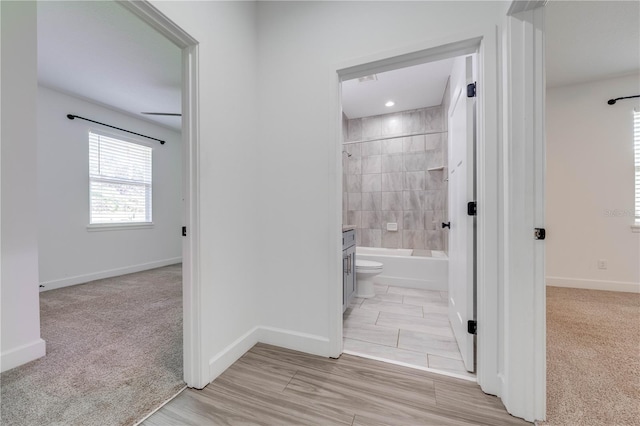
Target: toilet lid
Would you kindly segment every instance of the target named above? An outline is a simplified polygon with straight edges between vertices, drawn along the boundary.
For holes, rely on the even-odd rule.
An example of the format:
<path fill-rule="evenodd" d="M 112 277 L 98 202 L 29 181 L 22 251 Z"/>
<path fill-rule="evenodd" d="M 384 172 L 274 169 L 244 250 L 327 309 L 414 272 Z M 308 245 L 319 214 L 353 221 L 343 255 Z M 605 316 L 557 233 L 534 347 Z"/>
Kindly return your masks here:
<path fill-rule="evenodd" d="M 365 269 L 382 269 L 383 265 L 383 264 L 379 262 L 361 259 L 356 259 L 356 268 Z"/>

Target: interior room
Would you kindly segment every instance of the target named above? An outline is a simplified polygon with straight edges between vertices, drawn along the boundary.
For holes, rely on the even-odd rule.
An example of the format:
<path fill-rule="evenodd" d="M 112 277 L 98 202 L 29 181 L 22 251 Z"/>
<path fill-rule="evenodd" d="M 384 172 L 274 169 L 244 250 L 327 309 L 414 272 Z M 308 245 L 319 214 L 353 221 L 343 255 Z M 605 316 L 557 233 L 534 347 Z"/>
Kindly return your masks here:
<path fill-rule="evenodd" d="M 115 424 L 136 420 L 132 412 L 151 409 L 184 388 L 182 352 L 182 289 L 180 228 L 182 219 L 181 50 L 116 2 L 39 2 L 37 6 L 38 54 L 37 119 L 37 211 L 38 263 L 41 337 L 48 343 L 45 358 L 2 374 L 2 422 L 12 424 L 75 423 L 97 406 L 112 407 L 126 394 L 136 402 L 130 407 L 101 414 L 104 423 Z"/>
<path fill-rule="evenodd" d="M 351 238 L 355 244 L 355 261 L 347 256 L 346 267 L 355 271 L 355 284 L 352 289 L 345 285 L 344 352 L 397 362 L 417 368 L 442 371 L 468 377 L 475 377 L 465 367 L 448 318 L 449 267 L 448 262 L 449 225 L 448 212 L 449 142 L 448 132 L 451 98 L 450 79 L 455 67 L 462 67 L 464 57 L 435 61 L 349 80 L 342 82 L 343 134 L 343 199 L 342 203 L 343 237 L 346 243 Z M 365 289 L 363 281 L 368 279 L 373 281 L 372 289 Z"/>
<path fill-rule="evenodd" d="M 527 424 L 553 418 L 554 382 L 546 375 L 553 370 L 554 330 L 548 327 L 546 277 L 626 283 L 639 282 L 620 262 L 618 249 L 586 253 L 584 267 L 593 269 L 591 276 L 558 269 L 545 271 L 545 246 L 562 234 L 549 199 L 549 227 L 545 222 L 545 120 L 554 125 L 544 111 L 573 109 L 564 93 L 579 99 L 576 85 L 551 88 L 547 98 L 558 103 L 545 105 L 545 79 L 551 76 L 552 64 L 544 49 L 572 40 L 575 49 L 563 54 L 587 71 L 610 62 L 609 54 L 624 45 L 625 56 L 638 64 L 638 34 L 622 35 L 618 28 L 640 28 L 637 11 L 625 10 L 618 16 L 600 12 L 597 22 L 610 25 L 601 38 L 604 50 L 586 41 L 597 25 L 577 37 L 568 31 L 583 18 L 574 12 L 559 18 L 554 44 L 545 45 L 547 8 L 561 1 L 413 1 L 409 2 L 293 1 L 123 1 L 118 4 L 179 46 L 182 92 L 180 106 L 138 105 L 131 111 L 82 97 L 39 85 L 38 2 L 0 2 L 1 61 L 0 350 L 2 416 L 47 415 L 42 407 L 66 407 L 66 397 L 77 385 L 72 381 L 36 403 L 8 403 L 7 384 L 14 383 L 21 392 L 38 391 L 38 386 L 20 379 L 20 369 L 46 362 L 57 346 L 40 317 L 46 295 L 76 287 L 70 278 L 114 279 L 92 275 L 105 270 L 132 273 L 128 267 L 165 260 L 182 261 L 182 390 L 172 401 L 136 405 L 144 398 L 131 395 L 128 380 L 145 372 L 137 367 L 112 378 L 98 361 L 84 372 L 98 384 L 107 379 L 123 379 L 124 397 L 111 404 L 96 404 L 75 418 L 82 424 L 105 424 L 102 414 L 117 415 L 125 408 L 135 411 L 123 424 L 143 422 L 147 425 L 227 423 L 316 424 Z M 443 60 L 454 52 L 477 53 L 476 245 L 477 310 L 457 326 L 476 316 L 466 337 L 477 342 L 457 349 L 475 351 L 475 379 L 454 377 L 344 353 L 343 266 L 355 267 L 356 235 L 343 257 L 342 162 L 357 155 L 344 147 L 340 82 L 370 75 L 379 64 L 395 65 L 374 74 L 418 64 L 425 54 Z M 111 263 L 97 267 L 66 227 L 41 229 L 41 200 L 49 200 L 39 187 L 58 176 L 37 173 L 44 155 L 59 158 L 50 146 L 42 148 L 42 122 L 68 130 L 61 135 L 84 134 L 76 143 L 88 146 L 88 126 L 99 126 L 69 114 L 102 122 L 167 142 L 147 141 L 154 155 L 172 149 L 171 137 L 182 140 L 182 173 L 162 186 L 185 189 L 176 196 L 185 200 L 166 238 L 175 238 L 175 249 L 154 260 L 142 249 L 130 263 L 124 249 L 137 246 L 139 238 L 115 238 L 146 233 L 149 229 L 110 232 L 88 230 L 90 210 L 71 213 L 59 220 L 66 223 L 78 216 L 82 232 L 92 239 L 111 239 L 120 249 Z M 432 229 L 434 218 L 421 229 L 405 229 L 405 224 L 446 207 L 415 208 L 392 221 L 356 208 L 352 217 L 361 231 L 360 243 L 374 246 L 409 241 L 415 247 L 389 250 L 445 251 L 451 267 L 454 247 L 434 248 L 442 228 Z M 596 210 L 599 217 L 579 228 L 582 236 L 590 235 L 604 211 L 628 212 L 634 204 L 616 199 L 571 215 L 572 224 Z M 638 393 L 629 373 L 621 386 L 610 386 L 591 407 L 614 418 L 622 413 L 612 395 L 623 389 Z M 631 105 L 621 101 L 609 106 L 607 100 L 631 94 L 626 80 L 620 94 L 609 85 L 601 102 L 604 118 Z M 183 113 L 181 132 L 152 122 L 140 112 Z M 142 352 L 136 342 L 120 357 L 108 348 L 96 350 L 96 360 L 124 361 Z M 632 149 L 628 146 L 626 159 L 610 158 L 621 179 L 633 178 Z M 604 188 L 595 180 L 603 163 L 585 168 L 602 198 L 624 185 L 617 181 Z M 621 247 L 628 248 L 632 217 L 610 217 L 605 224 L 620 224 Z M 69 42 L 77 50 L 90 37 L 93 21 Z M 157 330 L 132 337 L 154 336 L 165 342 L 160 315 L 151 318 Z M 163 49 L 150 45 L 135 55 L 137 65 Z M 86 63 L 114 57 L 96 48 L 84 55 Z M 75 264 L 55 260 L 66 248 L 83 261 Z M 142 396 L 162 398 L 153 379 Z M 88 162 L 81 173 L 70 161 L 66 169 L 88 180 Z M 610 362 L 613 366 L 636 366 L 637 353 L 626 362 Z M 445 172 L 403 169 L 401 173 L 423 172 L 425 178 Z M 450 209 L 438 222 L 457 224 Z M 79 86 L 82 80 L 72 69 L 65 77 Z M 84 403 L 86 393 L 71 393 L 69 400 Z M 143 74 L 145 80 L 168 67 L 161 66 Z M 399 231 L 373 226 L 384 219 Z M 94 335 L 88 347 L 95 350 L 103 335 Z M 618 3 L 638 5 L 634 2 L 606 2 L 605 12 Z M 54 234 L 62 250 L 44 239 Z M 157 313 L 164 312 L 161 298 L 154 300 Z M 380 162 L 380 204 L 382 213 L 382 158 Z M 577 164 L 578 152 L 562 161 Z M 174 357 L 154 359 L 175 366 Z M 570 202 L 573 187 L 560 195 Z M 627 18 L 637 20 L 631 25 L 617 26 Z M 638 418 L 637 411 L 624 411 L 624 416 Z M 572 259 L 567 248 L 555 252 Z M 45 379 L 63 377 L 52 370 Z M 71 193 L 59 196 L 71 205 Z M 366 180 L 372 190 L 378 179 Z M 153 195 L 153 204 L 167 200 Z M 139 85 L 125 86 L 131 94 Z M 88 152 L 77 157 L 87 163 Z M 448 137 L 455 127 L 447 123 Z M 390 176 L 387 185 L 399 184 Z"/>
<path fill-rule="evenodd" d="M 551 2 L 547 5 L 546 84 L 546 217 L 548 236 L 546 248 L 547 318 L 547 424 L 592 423 L 605 424 L 634 424 L 639 416 L 637 379 L 640 366 L 638 351 L 640 344 L 640 233 L 640 123 L 637 118 L 640 107 L 640 56 L 638 49 L 640 7 L 637 2 L 589 3 Z"/>

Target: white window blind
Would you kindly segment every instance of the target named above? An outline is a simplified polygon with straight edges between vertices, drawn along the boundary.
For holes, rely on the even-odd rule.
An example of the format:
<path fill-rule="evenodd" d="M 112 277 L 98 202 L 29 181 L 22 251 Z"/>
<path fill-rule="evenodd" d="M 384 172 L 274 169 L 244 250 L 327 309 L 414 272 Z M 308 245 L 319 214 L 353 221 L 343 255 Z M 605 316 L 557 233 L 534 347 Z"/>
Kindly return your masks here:
<path fill-rule="evenodd" d="M 91 131 L 89 136 L 90 212 L 90 224 L 150 223 L 152 219 L 152 149 L 142 145 L 121 140 Z"/>
<path fill-rule="evenodd" d="M 636 110 L 634 113 L 634 148 L 635 170 L 635 220 L 636 224 L 640 224 L 640 111 Z"/>

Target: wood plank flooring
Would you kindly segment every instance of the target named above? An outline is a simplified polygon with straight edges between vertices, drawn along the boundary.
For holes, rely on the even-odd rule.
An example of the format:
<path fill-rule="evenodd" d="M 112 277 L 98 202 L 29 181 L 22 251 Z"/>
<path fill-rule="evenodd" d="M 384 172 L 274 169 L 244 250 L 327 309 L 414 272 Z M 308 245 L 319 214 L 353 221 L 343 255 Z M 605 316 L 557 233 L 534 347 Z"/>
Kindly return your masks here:
<path fill-rule="evenodd" d="M 264 344 L 257 344 L 212 383 L 202 390 L 187 389 L 145 421 L 142 426 L 205 425 L 360 425 L 518 425 L 529 423 L 509 415 L 498 398 L 484 394 L 475 383 L 344 354 L 337 360 L 310 355 Z"/>

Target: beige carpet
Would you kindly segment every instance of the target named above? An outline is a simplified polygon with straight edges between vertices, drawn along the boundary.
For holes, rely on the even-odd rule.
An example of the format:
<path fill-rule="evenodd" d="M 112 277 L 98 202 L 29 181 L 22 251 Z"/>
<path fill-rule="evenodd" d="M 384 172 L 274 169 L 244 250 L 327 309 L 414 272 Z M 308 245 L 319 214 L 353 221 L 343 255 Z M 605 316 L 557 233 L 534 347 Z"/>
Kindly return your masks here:
<path fill-rule="evenodd" d="M 547 287 L 547 423 L 549 425 L 640 425 L 640 294 L 551 287 Z"/>
<path fill-rule="evenodd" d="M 45 292 L 40 294 L 41 316 L 41 336 L 47 343 L 47 356 L 4 373 L 0 376 L 2 425 L 132 425 L 173 395 L 183 387 L 181 265 L 171 266 Z"/>

